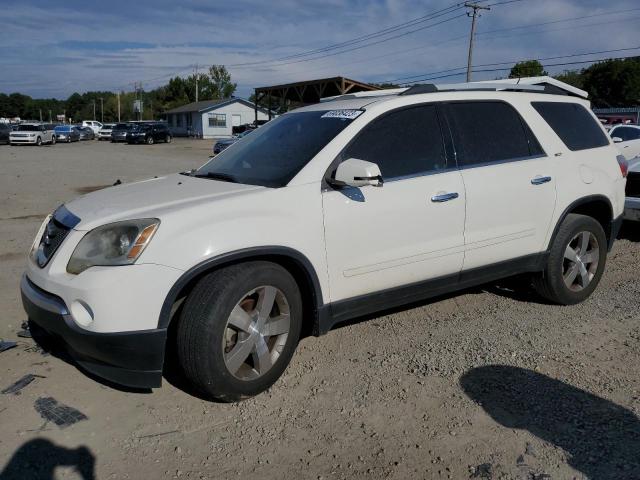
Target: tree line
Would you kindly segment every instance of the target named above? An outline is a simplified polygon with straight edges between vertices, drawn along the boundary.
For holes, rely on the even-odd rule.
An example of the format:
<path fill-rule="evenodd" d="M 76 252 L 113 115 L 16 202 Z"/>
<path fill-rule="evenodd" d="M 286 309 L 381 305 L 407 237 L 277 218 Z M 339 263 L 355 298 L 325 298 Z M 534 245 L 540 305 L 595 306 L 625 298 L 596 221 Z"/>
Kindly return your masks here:
<path fill-rule="evenodd" d="M 221 65 L 214 65 L 205 73 L 193 74 L 187 77 L 175 77 L 170 79 L 166 85 L 148 91 L 142 90 L 131 92 L 90 91 L 85 93 L 74 93 L 65 100 L 53 99 L 36 99 L 20 93 L 0 94 L 0 117 L 11 118 L 18 117 L 31 120 L 56 121 L 57 115 L 64 115 L 73 122 L 92 119 L 107 122 L 118 121 L 118 95 L 120 106 L 120 120 L 125 121 L 140 119 L 146 120 L 157 119 L 167 110 L 196 101 L 196 77 L 198 86 L 198 101 L 229 98 L 235 93 L 237 84 L 233 82 L 226 68 Z M 140 116 L 134 111 L 134 100 L 143 100 L 143 112 Z"/>
<path fill-rule="evenodd" d="M 196 101 L 196 78 L 198 85 L 198 100 L 206 100 L 230 98 L 236 90 L 237 84 L 232 82 L 231 75 L 223 65 L 214 65 L 205 73 L 194 74 L 184 78 L 178 77 L 171 78 L 166 85 L 148 91 L 120 92 L 120 118 L 123 122 L 139 118 L 133 109 L 134 100 L 139 99 L 143 101 L 142 119 L 158 119 L 166 110 Z M 49 121 L 51 111 L 51 119 L 55 121 L 57 115 L 63 115 L 75 122 L 94 118 L 94 104 L 95 106 L 95 119 L 110 122 L 118 120 L 118 94 L 107 91 L 92 91 L 81 94 L 75 92 L 65 100 L 53 99 L 35 99 L 19 93 L 4 94 L 0 92 L 0 117 L 27 119 Z M 640 105 L 640 57 L 623 59 L 612 59 L 596 63 L 582 70 L 569 70 L 555 76 L 555 78 L 587 91 L 594 107 L 627 107 Z M 510 78 L 546 75 L 543 64 L 536 60 L 527 60 L 515 64 L 510 73 Z M 398 85 L 384 84 L 383 87 L 395 87 Z"/>
<path fill-rule="evenodd" d="M 594 107 L 606 108 L 615 107 L 631 107 L 640 106 L 640 57 L 634 57 L 623 59 L 611 59 L 593 64 L 583 69 L 577 70 L 568 70 L 554 77 L 555 78 L 588 92 L 590 101 Z M 512 78 L 547 75 L 543 65 L 536 59 L 517 63 L 512 69 L 509 76 Z"/>

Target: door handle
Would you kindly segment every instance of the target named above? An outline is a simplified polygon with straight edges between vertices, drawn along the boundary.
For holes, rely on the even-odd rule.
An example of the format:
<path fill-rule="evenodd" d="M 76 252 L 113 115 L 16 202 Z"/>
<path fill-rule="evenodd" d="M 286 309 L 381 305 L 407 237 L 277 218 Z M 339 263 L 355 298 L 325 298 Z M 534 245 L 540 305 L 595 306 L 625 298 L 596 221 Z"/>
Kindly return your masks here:
<path fill-rule="evenodd" d="M 549 176 L 537 176 L 532 179 L 531 180 L 531 184 L 534 185 L 539 185 L 550 182 L 553 179 Z"/>
<path fill-rule="evenodd" d="M 439 193 L 431 197 L 431 201 L 436 203 L 440 203 L 448 201 L 455 199 L 459 197 L 459 194 L 456 192 L 450 192 L 448 193 Z"/>

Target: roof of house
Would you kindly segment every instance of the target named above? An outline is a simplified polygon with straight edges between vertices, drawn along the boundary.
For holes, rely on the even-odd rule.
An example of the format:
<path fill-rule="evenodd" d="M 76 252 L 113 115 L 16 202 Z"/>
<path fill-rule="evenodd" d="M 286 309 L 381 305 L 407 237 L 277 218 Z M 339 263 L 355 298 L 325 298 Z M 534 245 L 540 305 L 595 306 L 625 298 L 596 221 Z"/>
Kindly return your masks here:
<path fill-rule="evenodd" d="M 178 107 L 165 111 L 166 114 L 176 113 L 199 112 L 210 110 L 232 103 L 239 102 L 244 104 L 254 109 L 254 104 L 244 99 L 235 97 L 233 98 L 209 100 L 194 102 Z M 264 113 L 268 113 L 266 109 L 259 107 L 257 108 Z"/>

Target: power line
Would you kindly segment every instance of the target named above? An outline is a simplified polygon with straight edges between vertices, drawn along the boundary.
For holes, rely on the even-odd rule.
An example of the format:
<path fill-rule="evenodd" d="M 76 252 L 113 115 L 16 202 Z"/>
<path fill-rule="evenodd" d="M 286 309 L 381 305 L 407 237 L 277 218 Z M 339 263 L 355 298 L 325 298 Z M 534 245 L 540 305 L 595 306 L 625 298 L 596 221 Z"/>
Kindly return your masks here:
<path fill-rule="evenodd" d="M 572 62 L 567 62 L 548 64 L 545 67 L 560 66 L 578 65 L 581 64 L 594 63 L 611 60 L 620 60 L 632 58 L 640 58 L 638 55 L 629 55 L 631 56 L 614 57 L 610 57 L 580 61 Z M 436 76 L 432 76 L 428 78 L 423 78 L 417 79 L 412 82 L 404 83 L 401 85 L 406 85 L 421 81 L 433 80 L 458 76 L 466 74 L 463 72 L 459 72 L 446 75 Z M 475 70 L 478 72 L 498 72 L 510 70 L 512 69 L 508 67 L 506 68 L 489 69 Z"/>
<path fill-rule="evenodd" d="M 375 38 L 404 29 L 447 14 L 462 8 L 462 2 L 458 2 L 447 7 L 413 19 L 378 31 L 338 43 L 300 53 L 278 58 L 253 62 L 248 62 L 226 65 L 229 67 L 252 66 L 260 64 L 277 62 L 321 53 L 364 41 Z"/>
<path fill-rule="evenodd" d="M 640 45 L 635 47 L 621 48 L 617 49 L 596 51 L 548 57 L 528 58 L 524 60 L 538 61 L 555 60 L 565 58 L 571 58 L 588 55 L 592 55 L 610 53 L 614 53 L 626 51 L 636 50 L 640 49 Z M 464 69 L 464 66 L 462 66 L 436 72 L 419 74 L 395 79 L 386 81 L 389 83 L 394 83 L 403 80 L 407 80 L 419 77 L 421 77 L 442 74 Z M 514 60 L 494 63 L 490 63 L 475 65 L 473 66 L 479 68 L 492 66 L 507 65 L 511 65 L 523 60 Z"/>

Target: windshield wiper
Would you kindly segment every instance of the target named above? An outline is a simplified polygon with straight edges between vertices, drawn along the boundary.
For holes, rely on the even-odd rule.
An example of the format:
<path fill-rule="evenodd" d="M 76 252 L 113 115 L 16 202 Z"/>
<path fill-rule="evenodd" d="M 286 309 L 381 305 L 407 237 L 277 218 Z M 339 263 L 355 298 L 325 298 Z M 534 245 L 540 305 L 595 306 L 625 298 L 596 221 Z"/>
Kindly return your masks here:
<path fill-rule="evenodd" d="M 205 178 L 222 181 L 234 183 L 238 183 L 236 179 L 231 175 L 222 173 L 210 172 L 205 173 L 194 173 L 193 176 L 199 178 Z"/>

